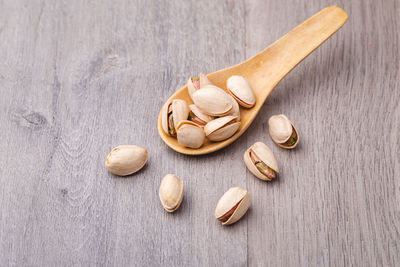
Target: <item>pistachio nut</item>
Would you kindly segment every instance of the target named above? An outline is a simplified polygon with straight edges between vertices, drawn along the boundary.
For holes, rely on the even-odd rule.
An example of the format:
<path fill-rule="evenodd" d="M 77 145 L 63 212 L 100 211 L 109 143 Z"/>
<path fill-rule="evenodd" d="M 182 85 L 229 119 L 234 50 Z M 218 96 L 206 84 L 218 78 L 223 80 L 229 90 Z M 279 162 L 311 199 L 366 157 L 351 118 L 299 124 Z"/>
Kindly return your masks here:
<path fill-rule="evenodd" d="M 240 121 L 240 110 L 238 102 L 231 96 L 230 96 L 232 103 L 232 110 L 226 115 L 231 116 L 236 116 L 238 117 L 237 120 Z"/>
<path fill-rule="evenodd" d="M 162 205 L 167 212 L 172 212 L 178 209 L 183 199 L 184 189 L 184 184 L 182 180 L 177 176 L 173 174 L 167 174 L 162 180 L 159 189 L 159 197 Z"/>
<path fill-rule="evenodd" d="M 148 153 L 146 149 L 136 145 L 121 145 L 121 146 L 114 147 L 108 155 L 105 161 L 105 165 L 108 170 L 112 173 L 116 175 L 122 176 L 126 176 L 134 173 L 138 171 L 146 164 L 148 157 Z"/>
<path fill-rule="evenodd" d="M 215 210 L 215 215 L 216 219 L 222 222 L 222 225 L 227 225 L 232 224 L 239 220 L 247 211 L 251 204 L 251 200 L 247 190 L 239 187 L 232 187 L 226 192 L 224 194 L 219 200 Z"/>
<path fill-rule="evenodd" d="M 244 107 L 249 108 L 253 107 L 255 104 L 256 100 L 253 92 L 248 82 L 244 77 L 234 75 L 236 76 L 231 76 L 227 81 L 227 87 L 228 91 L 239 104 Z"/>
<path fill-rule="evenodd" d="M 218 87 L 212 85 L 208 85 L 194 92 L 192 96 L 192 99 L 195 105 L 203 112 L 208 115 L 213 116 L 223 116 L 227 114 L 231 111 L 232 107 L 232 102 L 228 95 L 225 91 Z"/>
<path fill-rule="evenodd" d="M 182 145 L 183 146 L 191 148 L 198 148 L 202 146 L 204 142 L 205 138 L 205 134 L 202 128 L 202 127 L 191 121 L 185 120 L 186 121 L 181 121 L 177 128 L 177 137 L 178 143 Z"/>
<path fill-rule="evenodd" d="M 207 123 L 204 128 L 204 131 L 208 139 L 212 141 L 221 141 L 226 139 L 232 136 L 238 129 L 240 125 L 240 121 L 238 121 L 236 116 L 226 116 L 224 117 L 218 118 Z"/>
<path fill-rule="evenodd" d="M 247 167 L 254 175 L 260 179 L 269 181 L 276 178 L 276 173 L 279 173 L 278 163 L 269 147 L 261 142 L 257 142 L 244 152 L 244 161 Z"/>
<path fill-rule="evenodd" d="M 190 120 L 199 125 L 200 126 L 204 126 L 210 121 L 214 119 L 213 117 L 206 114 L 201 111 L 196 105 L 192 104 L 190 105 L 189 106 L 190 112 L 189 114 Z"/>
<path fill-rule="evenodd" d="M 291 121 L 284 115 L 280 114 L 281 115 L 275 115 L 270 117 L 269 122 L 269 132 L 272 140 L 279 146 L 287 149 L 291 149 L 297 146 L 299 140 L 299 136 L 297 130 Z"/>
<path fill-rule="evenodd" d="M 193 77 L 189 78 L 187 85 L 188 85 L 188 92 L 191 98 L 192 98 L 193 93 L 203 87 L 209 85 L 213 85 L 206 75 L 202 73 L 199 73 L 201 74 L 197 77 Z"/>
<path fill-rule="evenodd" d="M 188 117 L 189 113 L 189 109 L 187 104 L 185 100 L 179 99 L 175 99 L 170 102 L 167 102 L 163 109 L 162 118 L 162 127 L 165 133 L 172 136 L 176 136 L 176 129 L 178 125 L 182 120 L 186 120 Z"/>

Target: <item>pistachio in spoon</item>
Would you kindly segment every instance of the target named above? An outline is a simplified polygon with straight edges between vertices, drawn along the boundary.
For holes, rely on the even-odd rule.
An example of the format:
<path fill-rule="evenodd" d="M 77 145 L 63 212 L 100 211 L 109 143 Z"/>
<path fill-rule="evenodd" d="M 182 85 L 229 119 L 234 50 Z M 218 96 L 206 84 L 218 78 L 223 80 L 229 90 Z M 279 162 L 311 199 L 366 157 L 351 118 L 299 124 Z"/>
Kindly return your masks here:
<path fill-rule="evenodd" d="M 206 114 L 201 111 L 196 105 L 192 104 L 190 105 L 189 106 L 190 111 L 189 116 L 190 120 L 199 125 L 200 126 L 204 127 L 208 122 L 214 119 L 213 117 Z"/>
<path fill-rule="evenodd" d="M 232 104 L 232 108 L 231 111 L 226 115 L 229 116 L 237 116 L 237 120 L 240 121 L 240 110 L 238 102 L 230 95 L 231 100 Z"/>
<path fill-rule="evenodd" d="M 202 127 L 192 121 L 186 121 L 188 120 L 184 121 L 183 121 L 178 125 L 177 130 L 177 139 L 179 144 L 183 146 L 196 149 L 200 147 L 204 144 L 205 138 L 205 134 Z"/>
<path fill-rule="evenodd" d="M 171 136 L 176 136 L 176 131 L 178 124 L 182 121 L 187 119 L 189 114 L 189 109 L 187 104 L 185 100 L 179 99 L 174 99 L 166 104 L 163 109 L 162 120 L 162 127 L 165 133 Z"/>
<path fill-rule="evenodd" d="M 230 77 L 227 81 L 227 88 L 230 95 L 242 106 L 246 108 L 250 108 L 254 106 L 256 101 L 254 94 L 248 82 L 243 76 L 235 75 Z"/>
<path fill-rule="evenodd" d="M 229 94 L 222 89 L 216 86 L 210 85 L 206 85 L 208 86 L 203 87 L 199 90 L 195 91 L 192 96 L 192 99 L 195 105 L 204 113 L 211 116 L 224 116 L 228 114 L 232 109 L 232 102 Z"/>
<path fill-rule="evenodd" d="M 193 77 L 189 78 L 188 83 L 188 92 L 191 98 L 192 98 L 193 93 L 201 88 L 202 88 L 208 85 L 213 85 L 206 75 L 202 73 L 199 73 L 201 74 L 197 77 Z"/>
<path fill-rule="evenodd" d="M 221 141 L 226 139 L 232 136 L 238 130 L 241 123 L 238 120 L 237 116 L 226 116 L 224 117 L 218 118 L 211 121 L 206 124 L 204 128 L 204 131 L 208 139 L 212 141 Z"/>

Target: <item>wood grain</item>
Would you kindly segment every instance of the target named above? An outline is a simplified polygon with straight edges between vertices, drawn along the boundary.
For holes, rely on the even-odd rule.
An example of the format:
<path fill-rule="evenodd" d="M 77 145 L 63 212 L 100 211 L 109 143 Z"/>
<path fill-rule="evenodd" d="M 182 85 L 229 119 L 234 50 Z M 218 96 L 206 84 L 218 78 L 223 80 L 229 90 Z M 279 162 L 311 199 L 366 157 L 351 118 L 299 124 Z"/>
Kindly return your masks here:
<path fill-rule="evenodd" d="M 0 266 L 312 266 L 396 266 L 400 260 L 400 106 L 400 54 L 398 33 L 400 17 L 399 3 L 395 0 L 375 1 L 261 1 L 142 1 L 70 1 L 0 1 L 0 190 Z M 232 145 L 211 155 L 195 157 L 181 155 L 169 149 L 159 138 L 156 125 L 158 112 L 164 101 L 192 75 L 201 71 L 208 73 L 240 62 L 254 55 L 314 13 L 331 3 L 340 6 L 349 14 L 349 20 L 341 30 L 305 60 L 277 86 L 246 133 Z M 127 178 L 118 178 L 105 171 L 104 160 L 111 148 L 120 144 L 136 144 L 148 148 L 150 158 L 147 166 L 138 173 Z M 243 151 L 255 141 L 263 141 L 272 148 L 280 164 L 281 176 L 269 184 L 258 180 L 247 171 L 242 160 Z M 214 208 L 220 196 L 231 186 L 242 186 L 249 190 L 253 203 L 247 215 L 232 227 L 222 227 L 213 217 Z M 270 115 L 284 113 L 296 124 L 302 141 L 294 151 L 281 150 L 269 139 L 267 121 Z M 175 173 L 185 181 L 185 196 L 181 207 L 175 214 L 166 214 L 157 197 L 159 182 L 166 173 Z"/>

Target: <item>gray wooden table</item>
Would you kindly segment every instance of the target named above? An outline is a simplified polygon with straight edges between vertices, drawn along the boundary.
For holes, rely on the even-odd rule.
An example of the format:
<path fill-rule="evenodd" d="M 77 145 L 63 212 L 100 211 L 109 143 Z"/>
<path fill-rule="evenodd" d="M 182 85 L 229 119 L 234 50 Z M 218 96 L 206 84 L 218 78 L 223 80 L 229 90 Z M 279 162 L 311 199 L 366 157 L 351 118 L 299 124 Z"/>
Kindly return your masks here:
<path fill-rule="evenodd" d="M 0 266 L 303 266 L 399 266 L 400 258 L 400 48 L 400 2 L 396 0 L 280 1 L 269 0 L 247 1 L 98 1 L 27 1 L 2 0 L 0 7 Z M 164 101 L 192 75 L 202 72 L 208 73 L 240 62 L 257 53 L 311 15 L 331 4 L 339 5 L 349 13 L 349 19 L 342 29 L 305 60 L 276 87 L 253 124 L 241 138 L 226 149 L 207 156 L 195 157 L 181 155 L 169 149 L 159 138 L 156 127 L 157 115 Z M 147 148 L 150 156 L 147 166 L 140 172 L 127 178 L 118 178 L 105 171 L 104 160 L 111 148 L 120 144 L 137 144 Z M 231 227 L 222 227 L 215 219 L 213 213 L 219 197 L 231 186 L 242 186 L 249 190 L 253 201 L 251 209 L 243 219 Z M 282 171 L 278 179 L 268 184 L 257 179 L 246 170 L 242 157 L 244 150 L 256 141 L 263 141 L 273 149 Z M 269 138 L 267 121 L 270 115 L 283 113 L 293 120 L 301 135 L 301 143 L 293 152 L 276 147 Z M 185 197 L 180 210 L 170 215 L 163 210 L 158 198 L 158 187 L 163 175 L 174 172 L 185 181 Z"/>

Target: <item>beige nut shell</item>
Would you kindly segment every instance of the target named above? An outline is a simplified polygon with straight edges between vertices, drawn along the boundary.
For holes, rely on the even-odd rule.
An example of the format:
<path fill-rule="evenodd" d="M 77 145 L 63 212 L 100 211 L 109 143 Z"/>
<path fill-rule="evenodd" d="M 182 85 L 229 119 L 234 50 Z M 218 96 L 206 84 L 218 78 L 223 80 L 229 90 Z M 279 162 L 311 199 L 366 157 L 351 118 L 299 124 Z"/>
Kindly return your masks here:
<path fill-rule="evenodd" d="M 162 180 L 159 189 L 159 197 L 162 205 L 167 212 L 172 212 L 178 209 L 183 200 L 184 188 L 184 184 L 182 179 L 177 176 L 173 174 L 167 174 Z"/>
<path fill-rule="evenodd" d="M 123 145 L 115 147 L 111 150 L 107 157 L 105 161 L 105 165 L 108 170 L 112 173 L 116 175 L 122 176 L 126 176 L 134 173 L 138 171 L 146 164 L 148 157 L 148 153 L 146 149 L 142 147 L 135 145 Z"/>
<path fill-rule="evenodd" d="M 242 76 L 235 75 L 228 78 L 227 83 L 227 87 L 228 91 L 237 101 L 241 106 L 248 108 L 250 108 L 254 106 L 256 101 L 254 94 L 247 80 Z"/>
<path fill-rule="evenodd" d="M 197 148 L 201 147 L 204 143 L 205 138 L 205 134 L 202 128 L 195 123 L 191 121 L 186 120 L 181 122 L 178 126 L 177 131 L 177 137 L 178 143 L 182 145 L 183 146 L 191 148 Z"/>
<path fill-rule="evenodd" d="M 242 188 L 238 187 L 233 187 L 224 193 L 224 194 L 219 200 L 216 207 L 214 216 L 215 215 L 216 219 L 221 220 L 221 218 L 233 208 L 240 202 L 240 203 L 235 210 L 231 216 L 224 222 L 222 222 L 222 225 L 227 225 L 232 224 L 239 220 L 247 211 L 251 204 L 251 199 L 248 191 Z"/>
<path fill-rule="evenodd" d="M 250 150 L 253 150 L 260 160 L 264 162 L 267 166 L 273 170 L 278 173 L 280 172 L 279 170 L 277 161 L 273 153 L 269 147 L 263 143 L 261 142 L 256 142 L 256 143 L 246 150 L 244 154 L 244 161 L 246 165 L 250 172 L 251 172 L 257 177 L 262 180 L 268 180 L 268 178 L 261 173 L 253 163 L 249 155 Z"/>
<path fill-rule="evenodd" d="M 175 99 L 170 102 L 167 102 L 163 108 L 162 119 L 162 127 L 165 133 L 169 135 L 170 135 L 168 129 L 168 110 L 169 104 L 171 104 L 173 120 L 174 124 L 174 128 L 177 129 L 178 124 L 182 121 L 187 119 L 189 114 L 189 108 L 185 100 L 179 99 Z"/>
<path fill-rule="evenodd" d="M 272 140 L 279 146 L 283 148 L 287 148 L 289 149 L 293 148 L 297 145 L 299 141 L 299 137 L 298 132 L 296 128 L 293 124 L 285 115 L 282 114 L 278 115 L 271 116 L 268 122 L 269 126 L 269 132 Z M 296 143 L 291 146 L 287 146 L 283 145 L 288 141 L 292 134 L 293 128 L 296 133 L 297 137 Z"/>
<path fill-rule="evenodd" d="M 221 141 L 226 139 L 232 136 L 238 129 L 240 125 L 240 121 L 238 121 L 236 116 L 226 116 L 224 117 L 218 118 L 207 123 L 204 128 L 204 131 L 208 139 L 212 141 Z M 228 125 L 226 125 L 233 121 L 237 121 L 232 124 Z"/>
<path fill-rule="evenodd" d="M 213 116 L 223 116 L 227 114 L 231 111 L 232 107 L 232 102 L 229 96 L 225 91 L 218 87 L 212 85 L 208 85 L 194 92 L 192 96 L 193 101 L 196 106 L 203 112 L 208 115 Z"/>
<path fill-rule="evenodd" d="M 208 115 L 202 112 L 196 105 L 192 104 L 188 106 L 190 107 L 189 108 L 193 113 L 196 116 L 200 119 L 207 123 L 208 122 L 214 119 L 214 117 Z"/>
<path fill-rule="evenodd" d="M 230 95 L 229 95 L 231 99 L 232 103 L 232 110 L 226 115 L 231 116 L 237 116 L 237 120 L 240 121 L 240 108 L 238 102 Z"/>
<path fill-rule="evenodd" d="M 212 83 L 205 74 L 201 73 L 200 73 L 199 77 L 200 83 L 200 89 L 208 85 L 213 85 Z M 190 77 L 187 83 L 188 87 L 188 92 L 190 97 L 192 98 L 193 93 L 197 90 L 193 84 L 192 79 L 192 77 Z"/>

